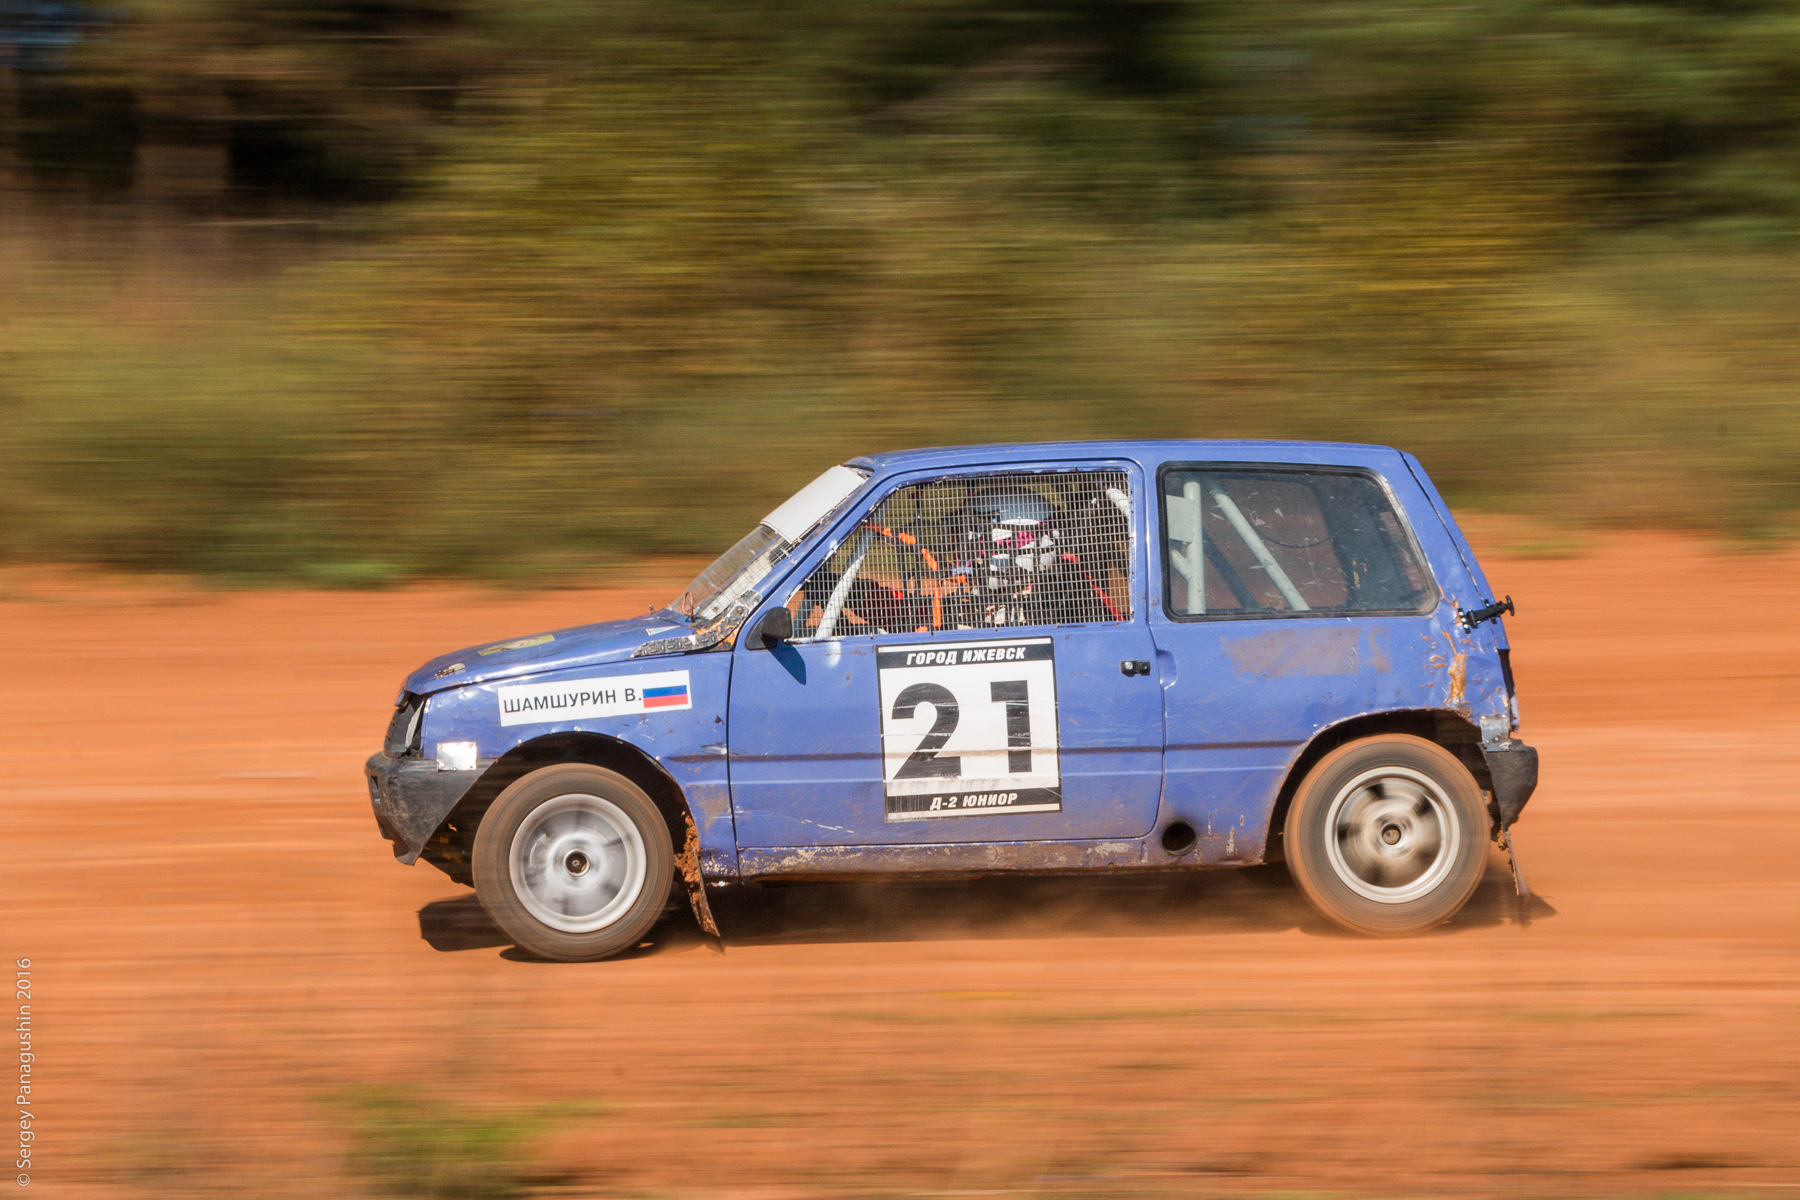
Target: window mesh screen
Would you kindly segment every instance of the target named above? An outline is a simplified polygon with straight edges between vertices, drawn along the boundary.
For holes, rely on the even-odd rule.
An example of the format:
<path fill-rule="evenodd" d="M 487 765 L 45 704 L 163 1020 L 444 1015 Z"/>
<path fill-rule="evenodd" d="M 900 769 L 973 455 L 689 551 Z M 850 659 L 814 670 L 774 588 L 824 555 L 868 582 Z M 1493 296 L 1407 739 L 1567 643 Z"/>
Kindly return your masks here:
<path fill-rule="evenodd" d="M 964 476 L 905 487 L 889 495 L 788 599 L 798 640 L 880 632 L 914 632 L 1127 620 L 1131 617 L 1129 479 L 1121 470 Z"/>

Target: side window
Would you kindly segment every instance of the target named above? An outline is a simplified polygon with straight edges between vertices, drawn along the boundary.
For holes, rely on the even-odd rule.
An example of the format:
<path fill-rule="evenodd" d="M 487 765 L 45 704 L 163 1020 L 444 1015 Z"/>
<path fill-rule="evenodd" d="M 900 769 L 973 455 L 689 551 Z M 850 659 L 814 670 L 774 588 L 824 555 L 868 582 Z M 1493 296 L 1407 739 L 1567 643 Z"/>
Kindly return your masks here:
<path fill-rule="evenodd" d="M 1032 625 L 1130 620 L 1130 478 L 1120 470 L 963 475 L 906 486 L 889 494 L 788 599 L 798 641 L 880 632 L 924 632 Z"/>
<path fill-rule="evenodd" d="M 1174 616 L 1312 613 L 1420 612 L 1436 599 L 1432 585 L 1398 513 L 1375 478 L 1355 472 L 1194 468 L 1166 469 L 1161 486 L 1167 610 Z"/>

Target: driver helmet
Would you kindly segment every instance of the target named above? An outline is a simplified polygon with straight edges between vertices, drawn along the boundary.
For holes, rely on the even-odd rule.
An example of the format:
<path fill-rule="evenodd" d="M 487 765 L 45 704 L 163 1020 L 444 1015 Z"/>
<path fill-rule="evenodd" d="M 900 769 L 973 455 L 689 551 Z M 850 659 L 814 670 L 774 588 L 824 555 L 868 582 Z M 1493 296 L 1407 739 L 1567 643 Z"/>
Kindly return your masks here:
<path fill-rule="evenodd" d="M 1021 488 L 989 487 L 966 499 L 958 512 L 963 539 L 963 565 L 968 568 L 973 586 L 998 592 L 1019 592 L 1029 588 L 1035 576 L 1051 571 L 1058 565 L 1060 535 L 1055 504 L 1039 493 Z"/>

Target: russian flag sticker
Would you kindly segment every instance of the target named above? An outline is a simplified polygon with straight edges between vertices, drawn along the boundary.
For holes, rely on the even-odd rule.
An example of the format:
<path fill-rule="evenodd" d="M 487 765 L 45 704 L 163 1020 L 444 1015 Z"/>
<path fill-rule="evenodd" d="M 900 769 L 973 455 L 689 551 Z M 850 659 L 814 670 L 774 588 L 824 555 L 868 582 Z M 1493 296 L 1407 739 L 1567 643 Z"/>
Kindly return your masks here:
<path fill-rule="evenodd" d="M 690 706 L 688 685 L 685 681 L 667 686 L 647 688 L 643 691 L 643 706 L 646 710 L 665 708 L 686 708 Z"/>

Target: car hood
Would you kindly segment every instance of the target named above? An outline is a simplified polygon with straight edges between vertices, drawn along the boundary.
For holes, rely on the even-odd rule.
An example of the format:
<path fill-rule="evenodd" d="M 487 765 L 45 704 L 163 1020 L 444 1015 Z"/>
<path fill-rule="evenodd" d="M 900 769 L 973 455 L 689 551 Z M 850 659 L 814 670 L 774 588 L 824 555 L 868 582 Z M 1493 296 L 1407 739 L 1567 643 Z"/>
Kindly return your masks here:
<path fill-rule="evenodd" d="M 422 695 L 478 683 L 552 671 L 626 661 L 638 647 L 649 641 L 681 636 L 691 630 L 688 623 L 665 612 L 631 619 L 602 622 L 473 646 L 429 660 L 406 679 L 402 691 Z"/>

